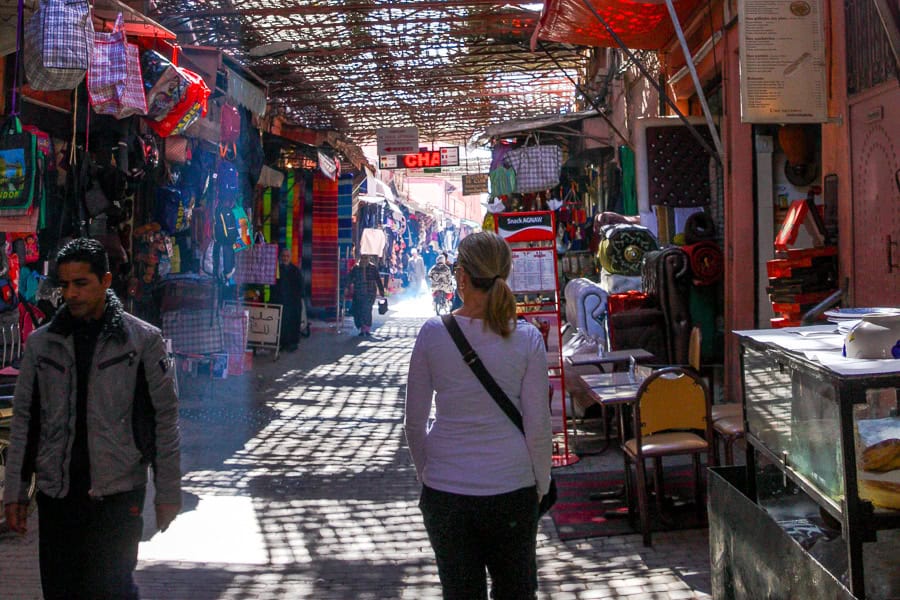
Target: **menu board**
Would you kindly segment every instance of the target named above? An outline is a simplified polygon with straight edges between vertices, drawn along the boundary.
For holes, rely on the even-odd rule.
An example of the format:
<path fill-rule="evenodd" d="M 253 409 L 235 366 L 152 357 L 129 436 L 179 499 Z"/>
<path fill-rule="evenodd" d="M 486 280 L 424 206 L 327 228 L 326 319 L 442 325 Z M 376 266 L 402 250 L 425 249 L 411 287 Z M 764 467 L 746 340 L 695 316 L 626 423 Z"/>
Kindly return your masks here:
<path fill-rule="evenodd" d="M 512 253 L 512 267 L 510 276 L 508 280 L 510 287 L 514 293 L 520 293 L 550 290 L 556 290 L 555 253 L 552 249 L 529 249 L 527 250 L 517 250 Z"/>
<path fill-rule="evenodd" d="M 827 79 L 822 0 L 743 0 L 739 3 L 740 53 L 741 119 L 744 123 L 819 123 L 827 121 Z"/>

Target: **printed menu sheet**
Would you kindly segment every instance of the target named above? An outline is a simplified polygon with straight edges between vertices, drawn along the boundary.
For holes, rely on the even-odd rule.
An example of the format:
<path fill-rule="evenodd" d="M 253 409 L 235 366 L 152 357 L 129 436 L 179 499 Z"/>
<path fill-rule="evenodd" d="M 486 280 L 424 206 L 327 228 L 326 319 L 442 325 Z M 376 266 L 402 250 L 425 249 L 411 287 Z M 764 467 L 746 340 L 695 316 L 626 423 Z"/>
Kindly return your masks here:
<path fill-rule="evenodd" d="M 822 0 L 742 0 L 739 5 L 740 49 L 741 121 L 747 123 L 819 123 L 827 121 L 827 87 Z"/>
<path fill-rule="evenodd" d="M 513 260 L 511 273 L 508 282 L 513 292 L 518 293 L 532 292 L 550 290 L 556 290 L 555 253 L 552 249 L 542 249 L 538 250 L 532 250 L 514 251 L 512 255 Z"/>

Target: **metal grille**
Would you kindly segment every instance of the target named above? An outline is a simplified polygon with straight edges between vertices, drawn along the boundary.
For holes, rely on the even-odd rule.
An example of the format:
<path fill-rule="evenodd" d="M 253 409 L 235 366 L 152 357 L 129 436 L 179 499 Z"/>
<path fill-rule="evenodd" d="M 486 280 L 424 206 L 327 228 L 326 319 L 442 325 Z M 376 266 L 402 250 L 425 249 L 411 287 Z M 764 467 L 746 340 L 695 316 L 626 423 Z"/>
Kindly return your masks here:
<path fill-rule="evenodd" d="M 895 61 L 889 45 L 887 35 L 871 0 L 845 0 L 846 25 L 848 93 L 855 94 L 864 91 L 897 76 Z"/>
<path fill-rule="evenodd" d="M 177 34 L 180 41 L 220 47 L 269 82 L 270 105 L 292 123 L 315 129 L 344 131 L 356 144 L 374 140 L 377 127 L 417 125 L 421 142 L 466 140 L 494 122 L 568 112 L 574 108 L 574 90 L 567 76 L 579 80 L 586 62 L 587 53 L 566 44 L 543 44 L 549 53 L 529 51 L 529 39 L 540 13 L 523 0 L 500 3 L 490 0 L 299 0 L 288 4 L 275 0 L 158 0 L 153 16 Z M 266 57 L 260 49 L 277 48 L 280 54 Z"/>

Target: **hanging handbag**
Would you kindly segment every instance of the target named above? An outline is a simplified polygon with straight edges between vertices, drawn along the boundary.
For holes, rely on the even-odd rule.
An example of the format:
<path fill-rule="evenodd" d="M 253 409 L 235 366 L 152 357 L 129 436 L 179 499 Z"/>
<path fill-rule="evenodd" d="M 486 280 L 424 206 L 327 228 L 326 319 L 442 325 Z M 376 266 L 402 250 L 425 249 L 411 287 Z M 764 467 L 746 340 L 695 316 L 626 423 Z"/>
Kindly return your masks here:
<path fill-rule="evenodd" d="M 174 135 L 165 139 L 165 160 L 170 163 L 175 164 L 185 164 L 191 161 L 192 155 L 191 143 L 189 138 L 179 135 Z"/>
<path fill-rule="evenodd" d="M 225 145 L 236 143 L 240 137 L 241 125 L 240 113 L 236 107 L 226 102 L 222 104 L 220 116 L 220 142 Z"/>
<path fill-rule="evenodd" d="M 141 66 L 148 107 L 147 116 L 149 125 L 154 132 L 161 137 L 181 134 L 207 112 L 207 101 L 211 91 L 201 76 L 194 72 L 175 65 L 157 52 L 151 50 L 144 53 L 141 58 Z"/>
<path fill-rule="evenodd" d="M 32 15 L 26 26 L 24 34 L 24 65 L 27 78 L 32 88 L 43 91 L 62 90 L 72 90 L 81 82 L 90 66 L 94 41 L 94 32 L 89 3 L 83 0 L 45 0 Z"/>
<path fill-rule="evenodd" d="M 35 136 L 27 132 L 23 132 L 21 122 L 15 114 L 9 118 L 0 130 L 0 156 L 3 160 L 4 167 L 0 174 L 0 213 L 5 216 L 31 214 L 35 198 L 39 191 L 37 142 Z"/>
<path fill-rule="evenodd" d="M 143 115 L 147 112 L 147 102 L 143 87 L 138 46 L 127 43 L 122 13 L 119 13 L 112 31 L 108 33 L 104 32 L 95 32 L 92 59 L 87 78 L 87 87 L 91 105 L 96 113 L 111 115 L 119 120 L 136 114 Z"/>
<path fill-rule="evenodd" d="M 235 254 L 235 268 L 234 279 L 236 284 L 259 284 L 274 285 L 276 281 L 276 274 L 278 262 L 278 245 L 266 243 L 262 233 L 257 233 L 255 242 L 248 250 Z"/>
<path fill-rule="evenodd" d="M 521 432 L 525 435 L 524 427 L 521 415 L 512 402 L 490 374 L 464 335 L 453 315 L 442 315 L 442 321 L 460 352 L 464 360 L 497 404 Z M 557 485 L 551 474 L 550 486 L 547 493 L 541 499 L 539 506 L 539 515 L 544 515 L 556 502 L 558 496 Z"/>

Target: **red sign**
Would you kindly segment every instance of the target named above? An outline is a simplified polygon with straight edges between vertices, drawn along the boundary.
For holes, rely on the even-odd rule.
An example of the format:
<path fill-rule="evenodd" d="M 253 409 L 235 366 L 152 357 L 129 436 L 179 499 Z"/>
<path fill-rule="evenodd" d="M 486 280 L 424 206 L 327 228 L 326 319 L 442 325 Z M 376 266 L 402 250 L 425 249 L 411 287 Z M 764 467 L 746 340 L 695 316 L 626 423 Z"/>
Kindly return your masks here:
<path fill-rule="evenodd" d="M 441 155 L 440 151 L 420 151 L 419 153 L 413 154 L 406 154 L 400 156 L 403 167 L 410 168 L 441 167 Z"/>
<path fill-rule="evenodd" d="M 393 156 L 379 156 L 380 168 L 385 169 L 403 168 L 410 169 L 416 169 L 459 166 L 459 151 L 458 147 L 444 147 L 437 150 L 421 150 L 416 153 L 401 154 Z"/>

